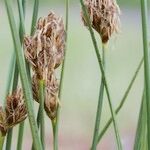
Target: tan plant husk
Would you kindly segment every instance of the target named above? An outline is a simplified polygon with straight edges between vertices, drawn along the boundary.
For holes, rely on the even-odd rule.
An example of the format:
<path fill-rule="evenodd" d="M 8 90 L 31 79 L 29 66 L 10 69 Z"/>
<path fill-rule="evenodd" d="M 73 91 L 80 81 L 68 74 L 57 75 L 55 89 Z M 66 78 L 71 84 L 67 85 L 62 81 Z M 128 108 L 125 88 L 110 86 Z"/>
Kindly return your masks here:
<path fill-rule="evenodd" d="M 119 7 L 116 2 L 115 0 L 84 0 L 84 3 L 86 7 L 89 14 L 91 23 L 93 28 L 100 34 L 102 41 L 103 44 L 107 43 L 111 36 L 114 32 L 118 32 L 120 24 L 120 18 L 119 20 L 120 11 Z M 82 18 L 83 21 L 85 26 L 87 26 L 87 24 L 86 20 L 84 16 L 84 15 L 83 11 L 81 14 Z"/>
<path fill-rule="evenodd" d="M 19 123 L 25 120 L 27 116 L 27 111 L 24 100 L 23 95 L 23 93 L 21 89 L 17 89 L 14 93 L 13 91 L 13 94 L 7 97 L 7 102 L 5 110 L 6 112 L 6 123 L 8 127 L 9 128 L 10 128 Z"/>
<path fill-rule="evenodd" d="M 6 125 L 7 127 L 6 122 L 6 114 L 2 107 L 0 107 L 0 129 L 2 136 L 5 136 L 7 131 L 7 128 Z"/>
<path fill-rule="evenodd" d="M 54 119 L 56 116 L 57 109 L 58 103 L 58 97 L 59 85 L 55 74 L 55 70 L 59 67 L 62 62 L 64 58 L 65 40 L 66 36 L 64 28 L 63 20 L 51 11 L 48 16 L 44 18 L 40 18 L 38 21 L 35 34 L 32 36 L 26 36 L 24 40 L 25 56 L 31 65 L 33 69 L 32 86 L 33 96 L 36 101 L 39 102 L 39 81 L 42 80 L 44 81 L 45 89 L 45 94 L 44 98 L 45 98 L 44 104 L 45 110 L 50 119 Z"/>
<path fill-rule="evenodd" d="M 26 119 L 27 117 L 27 111 L 24 100 L 23 95 L 23 93 L 21 89 L 18 89 L 11 94 L 12 95 L 7 96 L 6 101 L 6 105 L 4 109 L 1 106 L 0 109 L 0 130 L 3 136 L 5 136 L 7 132 L 8 129 L 13 127 L 19 123 L 20 123 Z"/>
<path fill-rule="evenodd" d="M 44 18 L 40 18 L 38 21 L 36 31 L 33 37 L 25 37 L 24 42 L 25 52 L 25 56 L 27 59 L 31 64 L 39 79 L 47 80 L 48 75 L 49 76 L 48 72 L 49 73 L 55 69 L 60 65 L 63 60 L 64 56 L 65 40 L 65 32 L 64 28 L 63 21 L 60 17 L 57 17 L 54 13 L 50 12 L 48 16 Z"/>

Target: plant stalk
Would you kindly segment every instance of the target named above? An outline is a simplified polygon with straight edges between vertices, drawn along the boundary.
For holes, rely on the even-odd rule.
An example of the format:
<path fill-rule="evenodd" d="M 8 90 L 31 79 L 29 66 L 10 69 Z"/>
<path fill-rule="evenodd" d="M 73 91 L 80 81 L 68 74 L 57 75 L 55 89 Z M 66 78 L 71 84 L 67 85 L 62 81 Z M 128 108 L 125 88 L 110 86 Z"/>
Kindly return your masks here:
<path fill-rule="evenodd" d="M 101 84 L 99 94 L 99 96 L 97 108 L 96 118 L 94 131 L 93 134 L 94 132 L 93 136 L 93 140 L 91 150 L 96 150 L 97 145 L 98 141 L 98 135 L 100 124 L 102 109 L 103 102 L 104 92 L 104 84 L 102 78 L 101 80 Z M 105 47 L 106 48 L 104 44 L 103 45 L 102 51 L 103 53 L 103 65 L 105 68 L 105 49 L 106 51 Z"/>
<path fill-rule="evenodd" d="M 138 124 L 136 134 L 134 146 L 134 150 L 140 150 L 144 149 L 142 150 L 146 149 L 144 148 L 145 146 L 145 141 L 147 144 L 147 140 L 142 140 L 145 138 L 145 134 L 147 130 L 147 124 L 146 126 L 147 122 L 147 113 L 146 115 L 147 111 L 146 102 L 145 96 L 145 92 L 143 92 L 142 101 L 139 115 Z"/>
<path fill-rule="evenodd" d="M 126 91 L 121 100 L 120 103 L 115 111 L 116 115 L 117 115 L 123 106 L 127 98 L 127 96 L 128 96 L 131 89 L 135 81 L 135 79 L 136 79 L 141 68 L 143 63 L 143 58 L 142 58 L 135 72 L 131 81 L 128 86 Z M 98 137 L 98 142 L 100 142 L 100 141 L 107 130 L 110 126 L 112 122 L 112 118 L 110 118 L 107 122 L 106 124 L 100 133 Z"/>
<path fill-rule="evenodd" d="M 30 32 L 31 36 L 33 35 L 35 31 L 35 26 L 36 28 L 35 24 L 36 25 L 38 15 L 39 7 L 39 0 L 34 0 L 34 5 L 32 18 L 31 29 L 31 34 Z"/>
<path fill-rule="evenodd" d="M 44 106 L 45 92 L 45 85 L 43 80 L 40 80 L 39 83 L 39 96 L 40 104 L 39 108 L 40 114 L 40 136 L 43 148 L 44 150 L 45 148 L 45 131 L 44 116 Z"/>
<path fill-rule="evenodd" d="M 121 138 L 120 137 L 118 128 L 116 120 L 116 116 L 114 115 L 116 115 L 113 108 L 112 103 L 109 92 L 108 85 L 106 78 L 105 73 L 102 62 L 100 53 L 99 52 L 98 46 L 96 40 L 91 24 L 90 20 L 89 19 L 89 15 L 85 6 L 83 2 L 83 0 L 80 0 L 80 4 L 81 2 L 82 9 L 84 13 L 85 18 L 87 22 L 90 33 L 94 47 L 96 54 L 98 62 L 101 72 L 103 80 L 105 87 L 106 92 L 108 99 L 110 109 L 113 120 L 114 129 L 117 143 L 118 150 L 122 150 Z"/>
<path fill-rule="evenodd" d="M 147 129 L 148 133 L 147 135 L 148 145 L 148 149 L 150 149 L 150 57 L 149 53 L 150 54 L 148 38 L 148 9 L 147 0 L 141 0 L 141 11 L 142 25 L 143 39 L 143 43 L 144 59 L 144 67 L 145 83 L 145 88 L 146 96 L 147 112 Z"/>
<path fill-rule="evenodd" d="M 66 58 L 67 48 L 68 32 L 68 26 L 69 10 L 69 0 L 65 0 L 66 2 L 66 19 L 65 23 L 66 37 L 66 45 L 64 54 L 64 58 L 62 66 L 60 81 L 60 86 L 59 93 L 58 97 L 59 95 L 59 99 L 61 102 L 62 97 L 63 83 L 64 79 L 64 75 L 66 63 Z M 56 122 L 55 120 L 52 124 L 53 128 L 53 136 L 54 134 L 53 138 L 54 137 L 53 141 L 55 142 L 53 142 L 54 148 L 54 150 L 58 150 L 58 128 L 59 124 L 60 112 L 60 107 L 59 105 L 57 109 Z"/>
<path fill-rule="evenodd" d="M 42 147 L 40 139 L 38 134 L 38 130 L 37 125 L 35 120 L 35 116 L 32 103 L 31 101 L 33 100 L 31 85 L 30 85 L 26 69 L 25 61 L 23 53 L 21 50 L 22 49 L 20 41 L 18 31 L 17 33 L 17 28 L 16 26 L 14 17 L 10 2 L 9 0 L 5 0 L 6 10 L 7 10 L 8 18 L 12 34 L 13 40 L 15 46 L 15 50 L 16 54 L 17 63 L 19 70 L 21 78 L 22 85 L 25 98 L 25 100 L 27 108 L 28 114 L 31 130 L 34 143 L 34 147 L 38 150 L 42 150 Z"/>

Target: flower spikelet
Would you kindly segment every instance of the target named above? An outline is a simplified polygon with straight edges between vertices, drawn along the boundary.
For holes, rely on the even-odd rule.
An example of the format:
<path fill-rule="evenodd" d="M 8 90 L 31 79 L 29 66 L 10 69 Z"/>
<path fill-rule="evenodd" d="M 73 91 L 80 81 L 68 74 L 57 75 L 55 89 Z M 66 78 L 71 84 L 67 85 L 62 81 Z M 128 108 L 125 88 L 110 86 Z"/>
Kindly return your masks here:
<path fill-rule="evenodd" d="M 90 18 L 90 19 L 92 26 L 100 35 L 103 43 L 107 43 L 111 36 L 114 32 L 118 32 L 120 23 L 119 14 L 120 16 L 120 11 L 119 7 L 116 2 L 115 0 L 84 0 L 84 3 L 88 11 Z M 85 26 L 87 26 L 87 23 L 85 18 L 83 14 L 84 14 L 82 11 L 81 16 L 82 14 L 82 19 L 84 23 Z"/>

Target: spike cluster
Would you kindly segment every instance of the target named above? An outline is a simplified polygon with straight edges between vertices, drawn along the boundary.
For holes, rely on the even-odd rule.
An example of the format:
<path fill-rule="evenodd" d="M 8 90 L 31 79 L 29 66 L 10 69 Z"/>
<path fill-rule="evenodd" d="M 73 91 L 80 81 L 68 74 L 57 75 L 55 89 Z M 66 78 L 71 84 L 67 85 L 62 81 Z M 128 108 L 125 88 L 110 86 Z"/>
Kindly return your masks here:
<path fill-rule="evenodd" d="M 13 127 L 17 124 L 25 120 L 27 116 L 27 110 L 25 104 L 24 98 L 23 97 L 23 93 L 21 89 L 17 89 L 16 91 L 11 94 L 13 95 L 7 96 L 6 101 L 6 106 L 4 110 L 1 106 L 0 109 L 0 130 L 3 136 L 4 135 L 5 135 L 8 129 Z"/>
<path fill-rule="evenodd" d="M 58 103 L 58 94 L 59 86 L 58 82 L 56 78 L 55 71 L 59 66 L 62 62 L 64 57 L 65 39 L 66 35 L 65 34 L 64 26 L 62 18 L 61 18 L 57 16 L 52 12 L 50 12 L 48 16 L 44 18 L 40 18 L 38 21 L 35 34 L 32 36 L 25 37 L 24 41 L 25 55 L 26 58 L 31 65 L 34 73 L 32 79 L 32 87 L 34 99 L 38 102 L 39 102 L 38 95 L 38 89 L 39 91 L 38 82 L 40 80 L 44 80 L 45 82 L 45 109 L 48 115 L 52 120 L 53 118 L 54 120 L 57 109 Z"/>
<path fill-rule="evenodd" d="M 93 28 L 100 34 L 102 41 L 102 43 L 107 43 L 111 36 L 114 32 L 118 32 L 119 28 L 120 22 L 119 18 L 120 12 L 119 6 L 117 4 L 115 0 L 84 0 L 84 4 L 86 7 L 89 14 L 91 23 Z M 81 14 L 84 25 L 87 26 L 87 24 L 86 20 L 84 16 L 84 12 L 81 13 Z"/>

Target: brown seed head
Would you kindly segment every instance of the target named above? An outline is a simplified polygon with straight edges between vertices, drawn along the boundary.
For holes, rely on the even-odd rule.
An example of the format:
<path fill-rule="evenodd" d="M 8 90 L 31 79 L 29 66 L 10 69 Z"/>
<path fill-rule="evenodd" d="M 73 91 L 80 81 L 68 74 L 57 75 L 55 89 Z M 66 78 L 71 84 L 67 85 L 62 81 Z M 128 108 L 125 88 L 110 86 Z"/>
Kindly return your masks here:
<path fill-rule="evenodd" d="M 0 130 L 2 135 L 5 136 L 7 131 L 6 124 L 6 114 L 3 109 L 4 108 L 0 107 Z"/>
<path fill-rule="evenodd" d="M 33 69 L 36 73 L 37 74 L 39 79 L 47 80 L 48 75 L 47 74 L 51 71 L 52 71 L 60 65 L 63 60 L 64 56 L 65 40 L 65 33 L 63 21 L 60 17 L 56 16 L 54 13 L 50 12 L 48 16 L 44 18 L 40 18 L 38 21 L 36 31 L 33 37 L 25 37 L 24 42 L 25 51 L 25 55 L 27 59 L 32 65 Z"/>
<path fill-rule="evenodd" d="M 117 4 L 115 0 L 84 0 L 84 3 L 87 8 L 88 12 L 90 16 L 90 19 L 92 26 L 100 35 L 103 43 L 107 43 L 111 36 L 114 32 L 118 32 L 120 22 L 119 18 L 120 12 L 119 6 Z M 82 11 L 81 16 L 82 14 L 82 19 L 84 23 L 85 26 L 87 26 L 87 23 L 85 18 L 83 14 L 84 14 Z"/>
<path fill-rule="evenodd" d="M 54 73 L 52 73 L 51 76 L 50 76 L 46 86 L 46 90 L 45 103 L 45 110 L 50 119 L 52 119 L 53 120 L 56 116 L 57 109 L 59 100 L 58 101 L 58 96 L 59 86 L 58 82 Z"/>
<path fill-rule="evenodd" d="M 24 102 L 22 90 L 21 89 L 17 89 L 13 94 L 7 97 L 7 102 L 5 110 L 6 110 L 6 121 L 8 128 L 10 128 L 26 119 L 27 115 L 27 110 Z"/>

